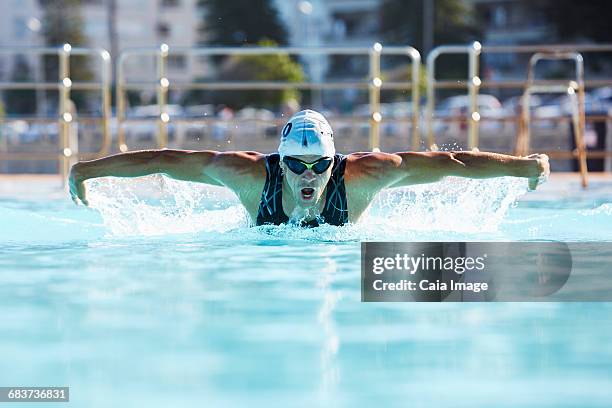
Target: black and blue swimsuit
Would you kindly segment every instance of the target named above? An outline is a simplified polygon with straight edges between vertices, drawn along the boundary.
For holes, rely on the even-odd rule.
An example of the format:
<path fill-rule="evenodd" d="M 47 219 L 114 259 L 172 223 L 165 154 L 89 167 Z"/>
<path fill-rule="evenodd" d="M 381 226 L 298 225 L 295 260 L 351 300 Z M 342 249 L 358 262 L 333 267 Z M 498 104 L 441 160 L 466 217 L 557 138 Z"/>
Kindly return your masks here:
<path fill-rule="evenodd" d="M 334 157 L 334 162 L 330 179 L 326 187 L 326 195 L 324 209 L 317 219 L 302 222 L 300 226 L 312 227 L 316 227 L 324 223 L 339 226 L 348 223 L 348 212 L 344 179 L 344 172 L 346 164 L 346 157 L 337 153 Z M 277 152 L 266 157 L 266 179 L 257 216 L 257 225 L 272 224 L 278 225 L 289 222 L 289 218 L 285 213 L 282 207 L 282 191 L 283 177 L 279 163 L 280 157 Z"/>

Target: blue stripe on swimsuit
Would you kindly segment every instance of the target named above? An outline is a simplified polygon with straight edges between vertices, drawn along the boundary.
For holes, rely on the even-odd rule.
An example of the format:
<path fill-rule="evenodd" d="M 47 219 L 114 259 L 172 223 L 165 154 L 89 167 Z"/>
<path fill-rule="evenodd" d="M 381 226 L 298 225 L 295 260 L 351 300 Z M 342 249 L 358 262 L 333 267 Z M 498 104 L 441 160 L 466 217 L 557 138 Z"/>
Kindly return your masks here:
<path fill-rule="evenodd" d="M 334 157 L 334 164 L 332 170 L 332 174 L 326 188 L 326 195 L 324 208 L 319 218 L 312 221 L 302 222 L 301 226 L 316 227 L 323 223 L 339 226 L 348 223 L 348 212 L 344 179 L 344 172 L 346 164 L 346 157 L 337 153 Z M 270 224 L 280 225 L 289 221 L 289 217 L 285 213 L 282 207 L 282 191 L 283 177 L 279 163 L 280 157 L 277 152 L 266 157 L 266 178 L 257 216 L 257 225 Z"/>

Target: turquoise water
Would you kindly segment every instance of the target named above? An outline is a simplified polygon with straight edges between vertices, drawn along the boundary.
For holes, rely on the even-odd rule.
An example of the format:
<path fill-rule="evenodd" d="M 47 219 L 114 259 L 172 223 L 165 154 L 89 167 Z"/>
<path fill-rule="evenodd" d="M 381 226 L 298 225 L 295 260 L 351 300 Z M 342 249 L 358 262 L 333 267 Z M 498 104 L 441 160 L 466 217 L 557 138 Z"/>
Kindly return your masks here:
<path fill-rule="evenodd" d="M 93 210 L 75 206 L 62 194 L 44 195 L 35 187 L 31 194 L 5 195 L 0 200 L 0 386 L 70 386 L 71 407 L 144 406 L 299 406 L 608 407 L 612 405 L 612 307 L 611 303 L 380 304 L 360 303 L 360 242 L 364 240 L 406 241 L 417 240 L 529 240 L 612 241 L 612 187 L 595 183 L 587 193 L 579 194 L 573 184 L 526 195 L 523 181 L 511 179 L 479 181 L 455 180 L 382 194 L 359 225 L 302 229 L 285 226 L 250 228 L 243 210 L 227 192 L 156 177 L 134 180 L 103 179 L 90 185 Z"/>

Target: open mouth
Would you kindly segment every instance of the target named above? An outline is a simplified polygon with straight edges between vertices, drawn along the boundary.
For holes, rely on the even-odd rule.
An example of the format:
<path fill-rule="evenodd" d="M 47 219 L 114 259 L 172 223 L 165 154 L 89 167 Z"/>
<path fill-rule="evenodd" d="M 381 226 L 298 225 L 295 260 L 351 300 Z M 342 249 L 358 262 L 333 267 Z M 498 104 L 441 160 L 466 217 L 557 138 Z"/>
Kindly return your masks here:
<path fill-rule="evenodd" d="M 311 200 L 314 196 L 314 191 L 316 191 L 312 188 L 302 188 L 301 191 L 302 198 L 306 200 Z"/>

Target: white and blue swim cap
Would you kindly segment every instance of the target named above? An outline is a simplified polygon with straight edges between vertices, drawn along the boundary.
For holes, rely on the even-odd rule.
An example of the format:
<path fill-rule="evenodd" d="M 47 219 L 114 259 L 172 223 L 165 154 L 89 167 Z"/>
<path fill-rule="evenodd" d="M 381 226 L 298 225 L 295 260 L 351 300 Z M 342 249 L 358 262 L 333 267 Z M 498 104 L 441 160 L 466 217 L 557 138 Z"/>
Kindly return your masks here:
<path fill-rule="evenodd" d="M 313 110 L 303 110 L 292 116 L 282 130 L 280 143 L 278 149 L 281 159 L 285 156 L 300 155 L 314 155 L 328 157 L 333 157 L 335 154 L 335 149 L 332 129 L 330 125 L 323 115 Z"/>

